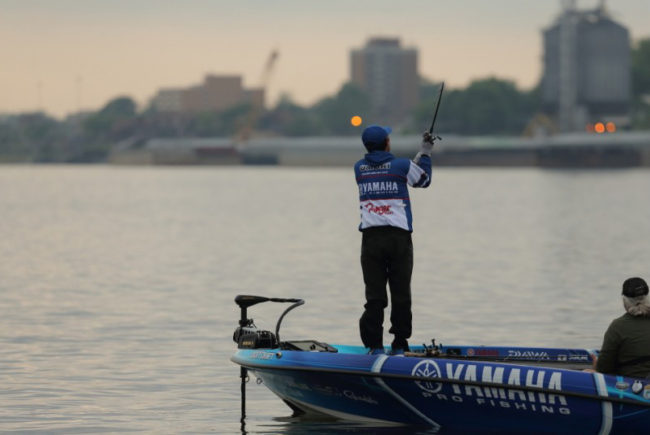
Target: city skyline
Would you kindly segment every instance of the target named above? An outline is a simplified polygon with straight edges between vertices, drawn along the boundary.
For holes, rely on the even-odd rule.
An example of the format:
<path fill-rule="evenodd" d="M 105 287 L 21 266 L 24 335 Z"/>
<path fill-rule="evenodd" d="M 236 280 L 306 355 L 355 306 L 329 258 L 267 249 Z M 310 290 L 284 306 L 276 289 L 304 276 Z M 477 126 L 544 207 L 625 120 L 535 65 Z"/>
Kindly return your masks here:
<path fill-rule="evenodd" d="M 432 80 L 445 80 L 449 87 L 463 87 L 474 79 L 492 76 L 512 80 L 522 89 L 533 87 L 541 76 L 542 30 L 551 25 L 560 13 L 561 1 L 509 0 L 463 0 L 450 5 L 442 1 L 423 2 L 408 0 L 396 4 L 386 1 L 362 1 L 351 4 L 338 0 L 325 3 L 312 3 L 289 0 L 266 2 L 249 0 L 237 2 L 193 0 L 176 5 L 147 0 L 132 1 L 64 0 L 57 2 L 0 0 L 0 45 L 8 60 L 0 70 L 0 113 L 16 113 L 40 110 L 59 118 L 81 110 L 96 110 L 116 96 L 131 96 L 142 108 L 161 88 L 189 86 L 199 82 L 208 74 L 242 75 L 244 87 L 256 87 L 261 83 L 265 60 L 274 49 L 280 53 L 267 90 L 267 106 L 273 106 L 281 95 L 288 94 L 297 104 L 308 105 L 337 91 L 350 77 L 349 55 L 351 50 L 362 47 L 372 37 L 394 37 L 419 51 L 419 75 Z M 632 42 L 649 36 L 650 1 L 644 0 L 611 0 L 605 4 L 615 20 L 629 29 Z M 598 0 L 577 1 L 578 9 L 595 8 Z"/>

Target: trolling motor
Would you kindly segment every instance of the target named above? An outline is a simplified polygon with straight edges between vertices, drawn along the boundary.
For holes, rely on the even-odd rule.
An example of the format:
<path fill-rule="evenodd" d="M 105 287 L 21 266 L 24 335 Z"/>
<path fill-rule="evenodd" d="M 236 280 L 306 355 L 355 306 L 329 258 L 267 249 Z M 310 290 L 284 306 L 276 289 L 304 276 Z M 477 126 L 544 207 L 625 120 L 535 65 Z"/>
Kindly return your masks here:
<path fill-rule="evenodd" d="M 238 344 L 238 348 L 243 349 L 276 348 L 281 345 L 279 331 L 281 323 L 284 317 L 288 312 L 297 307 L 304 304 L 304 300 L 300 299 L 274 298 L 269 298 L 260 296 L 246 295 L 238 295 L 235 299 L 236 304 L 240 307 L 240 316 L 239 325 L 236 329 L 233 335 L 233 340 Z M 253 319 L 249 319 L 247 312 L 248 307 L 267 301 L 285 303 L 293 303 L 290 307 L 286 309 L 280 317 L 276 325 L 275 334 L 269 331 L 259 330 L 255 325 Z M 241 425 L 242 433 L 245 433 L 245 420 L 246 414 L 245 409 L 246 391 L 245 386 L 248 381 L 248 369 L 242 366 L 240 369 L 241 387 L 241 417 L 240 421 Z"/>
<path fill-rule="evenodd" d="M 233 340 L 238 344 L 238 348 L 242 349 L 277 348 L 281 344 L 279 332 L 282 320 L 289 311 L 305 303 L 303 299 L 273 298 L 269 298 L 260 296 L 244 295 L 238 295 L 235 299 L 236 304 L 240 307 L 241 314 L 239 324 L 233 335 Z M 253 320 L 248 318 L 247 311 L 248 307 L 264 302 L 291 303 L 293 304 L 285 310 L 278 320 L 276 326 L 275 333 L 268 331 L 258 329 Z"/>

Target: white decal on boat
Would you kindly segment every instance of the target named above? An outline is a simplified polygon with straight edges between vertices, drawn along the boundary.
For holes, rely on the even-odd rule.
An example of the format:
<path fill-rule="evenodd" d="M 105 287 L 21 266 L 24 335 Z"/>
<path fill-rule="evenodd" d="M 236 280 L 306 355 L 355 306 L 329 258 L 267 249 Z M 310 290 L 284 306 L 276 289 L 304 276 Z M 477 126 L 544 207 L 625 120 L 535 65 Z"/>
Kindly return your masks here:
<path fill-rule="evenodd" d="M 360 396 L 349 390 L 344 390 L 344 393 L 343 391 L 344 396 L 348 398 L 356 401 L 360 401 L 371 404 L 375 405 L 378 404 L 378 401 L 371 397 L 367 395 L 360 395 Z"/>
<path fill-rule="evenodd" d="M 549 359 L 548 353 L 544 351 L 528 351 L 512 350 L 508 350 L 508 357 L 526 358 Z"/>
<path fill-rule="evenodd" d="M 250 357 L 253 359 L 266 360 L 274 359 L 275 355 L 276 355 L 275 352 L 268 352 L 259 351 L 252 353 Z"/>
<path fill-rule="evenodd" d="M 468 384 L 448 384 L 443 392 L 443 383 L 422 381 L 414 381 L 419 388 L 423 390 L 423 396 L 445 401 L 452 401 L 460 403 L 466 400 L 473 400 L 480 405 L 546 413 L 556 413 L 568 416 L 572 411 L 567 406 L 567 401 L 565 396 L 561 394 L 562 388 L 562 373 L 558 371 L 553 371 L 534 369 L 509 368 L 499 366 L 481 365 L 449 362 L 444 365 L 444 374 L 440 369 L 437 363 L 432 360 L 422 360 L 412 368 L 412 375 L 433 378 L 443 378 L 468 382 Z M 558 391 L 557 395 L 547 391 L 529 391 L 513 388 L 518 386 Z M 502 384 L 503 387 L 482 385 L 481 383 Z"/>
<path fill-rule="evenodd" d="M 428 378 L 438 378 L 443 376 L 438 365 L 434 360 L 423 360 L 414 366 L 412 370 L 412 375 Z M 415 381 L 417 386 L 428 393 L 437 393 L 442 388 L 442 384 L 433 382 L 423 381 Z"/>

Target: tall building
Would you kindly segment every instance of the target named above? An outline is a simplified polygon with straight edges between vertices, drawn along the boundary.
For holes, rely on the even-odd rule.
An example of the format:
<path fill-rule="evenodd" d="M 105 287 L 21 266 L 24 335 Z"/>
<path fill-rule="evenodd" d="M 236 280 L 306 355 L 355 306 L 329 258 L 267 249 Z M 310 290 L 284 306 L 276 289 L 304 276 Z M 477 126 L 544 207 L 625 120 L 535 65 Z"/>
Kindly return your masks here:
<path fill-rule="evenodd" d="M 369 95 L 374 117 L 380 118 L 381 122 L 399 122 L 405 119 L 418 103 L 419 99 L 419 77 L 417 69 L 418 54 L 416 48 L 401 48 L 399 38 L 384 38 L 379 37 L 369 39 L 364 47 L 352 50 L 350 56 L 350 66 L 351 82 L 357 84 Z"/>
<path fill-rule="evenodd" d="M 242 77 L 233 75 L 207 75 L 202 84 L 186 88 L 160 89 L 152 101 L 153 107 L 160 112 L 175 113 L 186 112 L 221 111 L 237 105 L 249 103 L 260 108 L 264 106 L 264 90 L 260 88 L 245 89 L 242 85 Z"/>
<path fill-rule="evenodd" d="M 629 113 L 631 98 L 631 71 L 629 34 L 627 29 L 614 21 L 609 15 L 602 0 L 595 10 L 579 11 L 575 9 L 575 0 L 563 0 L 564 9 L 558 19 L 543 32 L 544 48 L 544 64 L 541 91 L 544 110 L 554 118 L 561 132 L 584 131 L 587 126 L 599 122 L 613 122 L 623 128 L 629 124 Z"/>

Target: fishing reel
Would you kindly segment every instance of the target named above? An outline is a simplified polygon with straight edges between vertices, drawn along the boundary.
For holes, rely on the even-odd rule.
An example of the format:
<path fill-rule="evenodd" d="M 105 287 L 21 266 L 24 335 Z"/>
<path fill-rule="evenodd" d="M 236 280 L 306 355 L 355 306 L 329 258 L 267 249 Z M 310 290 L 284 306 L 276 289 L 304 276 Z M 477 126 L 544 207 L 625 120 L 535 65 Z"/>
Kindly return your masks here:
<path fill-rule="evenodd" d="M 281 345 L 279 331 L 282 320 L 289 311 L 305 303 L 303 299 L 292 299 L 270 298 L 258 296 L 240 295 L 235 298 L 235 301 L 240 308 L 241 314 L 239 325 L 236 329 L 233 335 L 233 340 L 238 344 L 238 348 L 243 349 L 270 349 L 277 348 Z M 258 329 L 253 320 L 247 317 L 247 308 L 256 304 L 267 301 L 276 302 L 286 302 L 293 303 L 290 307 L 286 309 L 277 322 L 275 333 L 268 331 Z"/>

